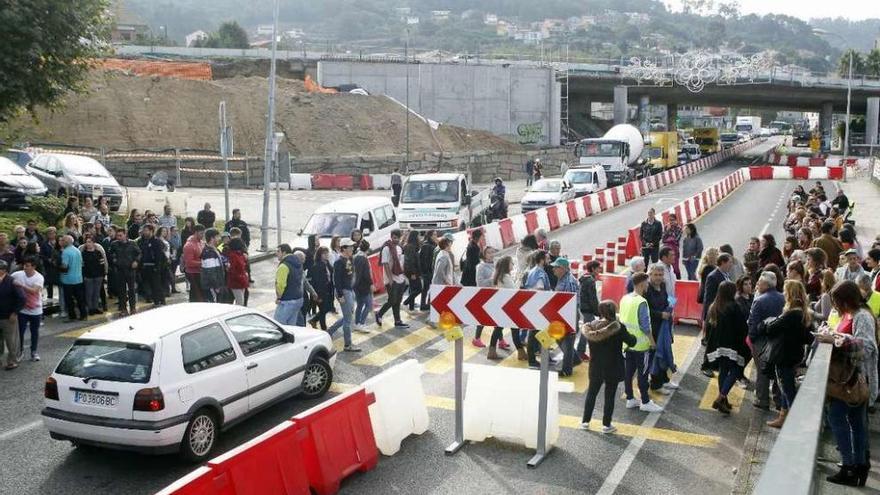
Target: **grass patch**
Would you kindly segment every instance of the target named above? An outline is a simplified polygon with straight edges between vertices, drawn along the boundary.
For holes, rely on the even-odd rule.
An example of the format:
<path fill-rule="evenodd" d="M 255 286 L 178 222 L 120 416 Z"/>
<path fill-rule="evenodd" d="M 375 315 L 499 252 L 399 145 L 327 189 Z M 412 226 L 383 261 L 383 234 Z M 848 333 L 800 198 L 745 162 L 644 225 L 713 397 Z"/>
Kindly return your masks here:
<path fill-rule="evenodd" d="M 14 235 L 14 228 L 18 225 L 26 226 L 27 220 L 36 220 L 40 232 L 43 232 L 49 225 L 36 212 L 28 210 L 4 210 L 0 212 L 0 232 L 9 234 L 10 238 Z"/>

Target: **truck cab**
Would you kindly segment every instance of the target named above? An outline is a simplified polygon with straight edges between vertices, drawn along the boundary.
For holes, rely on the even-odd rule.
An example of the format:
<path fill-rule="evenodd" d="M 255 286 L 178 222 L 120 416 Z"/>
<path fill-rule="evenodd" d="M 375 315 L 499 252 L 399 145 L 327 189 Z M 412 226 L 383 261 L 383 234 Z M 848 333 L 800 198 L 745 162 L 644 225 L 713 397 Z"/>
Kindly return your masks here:
<path fill-rule="evenodd" d="M 580 197 L 603 190 L 608 186 L 607 176 L 603 167 L 598 166 L 592 167 L 580 167 L 567 170 L 563 178 L 570 184 L 571 184 L 576 197 Z"/>
<path fill-rule="evenodd" d="M 662 171 L 674 167 L 678 165 L 678 134 L 675 132 L 653 132 L 650 134 L 651 144 L 649 149 L 650 165 L 654 172 Z"/>
<path fill-rule="evenodd" d="M 436 173 L 432 174 L 417 174 L 409 176 L 403 185 L 400 202 L 398 206 L 398 215 L 402 229 L 419 231 L 436 230 L 443 232 L 462 230 L 477 223 L 479 218 L 490 207 L 490 190 L 477 191 L 471 188 L 465 175 L 456 173 Z"/>
<path fill-rule="evenodd" d="M 720 135 L 720 140 L 722 151 L 733 147 L 738 144 L 739 140 L 739 135 L 735 132 L 727 132 Z"/>

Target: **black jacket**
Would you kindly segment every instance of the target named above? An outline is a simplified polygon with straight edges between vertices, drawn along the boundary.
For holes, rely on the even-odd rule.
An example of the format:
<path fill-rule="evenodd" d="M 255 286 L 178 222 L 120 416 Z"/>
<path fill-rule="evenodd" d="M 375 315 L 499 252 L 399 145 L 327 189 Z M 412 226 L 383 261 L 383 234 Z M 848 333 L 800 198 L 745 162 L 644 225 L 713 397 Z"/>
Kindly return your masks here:
<path fill-rule="evenodd" d="M 354 281 L 353 289 L 356 295 L 365 296 L 370 293 L 372 282 L 372 274 L 368 258 L 364 255 L 355 255 L 352 260 Z"/>
<path fill-rule="evenodd" d="M 748 335 L 747 314 L 743 314 L 741 304 L 736 302 L 724 308 L 718 318 L 718 322 L 713 325 L 706 321 L 707 335 L 707 341 L 706 354 L 711 354 L 719 348 L 731 349 L 741 356 L 745 362 L 751 354 L 745 342 Z"/>
<path fill-rule="evenodd" d="M 428 239 L 421 247 L 419 251 L 419 263 L 420 273 L 424 276 L 429 276 L 433 274 L 433 270 L 434 252 L 436 245 Z"/>
<path fill-rule="evenodd" d="M 650 248 L 655 249 L 659 248 L 662 235 L 662 225 L 659 220 L 655 220 L 651 225 L 647 221 L 643 221 L 640 227 L 639 233 L 642 248 Z"/>
<path fill-rule="evenodd" d="M 637 340 L 635 336 L 626 331 L 624 327 L 618 321 L 608 322 L 601 319 L 584 325 L 588 331 L 586 336 L 589 343 L 591 359 L 589 369 L 589 381 L 594 382 L 611 382 L 615 384 L 623 380 L 624 376 L 624 368 L 623 345 L 634 346 Z"/>
<path fill-rule="evenodd" d="M 162 265 L 167 261 L 165 256 L 164 247 L 162 241 L 154 237 L 148 239 L 142 238 L 137 241 L 138 248 L 140 249 L 141 255 L 141 265 Z"/>
<path fill-rule="evenodd" d="M 579 278 L 579 284 L 580 289 L 579 300 L 579 309 L 582 314 L 586 314 L 596 316 L 598 313 L 598 306 L 599 302 L 596 287 L 596 280 L 590 273 Z"/>
<path fill-rule="evenodd" d="M 476 286 L 476 268 L 480 261 L 480 250 L 479 245 L 472 241 L 468 243 L 465 255 L 465 259 L 463 264 L 461 278 L 461 284 L 464 286 Z"/>
<path fill-rule="evenodd" d="M 129 240 L 123 241 L 115 240 L 110 245 L 110 249 L 108 255 L 110 263 L 118 270 L 131 270 L 131 266 L 133 262 L 140 261 L 140 257 L 141 251 L 137 244 L 133 241 Z"/>
<path fill-rule="evenodd" d="M 213 211 L 205 210 L 200 210 L 197 215 L 197 223 L 201 224 L 206 228 L 213 228 L 216 219 L 216 215 Z"/>
<path fill-rule="evenodd" d="M 669 307 L 668 294 L 665 287 L 665 283 L 661 283 L 659 290 L 654 288 L 653 284 L 649 284 L 645 296 L 648 303 L 652 332 L 655 341 L 658 339 L 659 331 L 663 321 L 661 313 L 669 311 Z"/>
<path fill-rule="evenodd" d="M 353 267 L 351 259 L 340 256 L 334 264 L 333 269 L 333 285 L 335 289 L 337 297 L 343 297 L 342 290 L 353 290 Z"/>
<path fill-rule="evenodd" d="M 224 232 L 230 232 L 231 229 L 235 227 L 240 229 L 242 233 L 241 238 L 246 246 L 249 246 L 251 237 L 248 225 L 246 222 L 240 219 L 235 219 L 233 218 L 228 221 L 224 227 Z"/>
<path fill-rule="evenodd" d="M 803 315 L 801 309 L 793 309 L 783 312 L 781 316 L 766 325 L 766 335 L 770 338 L 781 338 L 783 347 L 781 361 L 775 364 L 786 367 L 792 367 L 797 365 L 803 360 L 805 353 L 805 347 L 810 341 L 810 333 L 811 327 L 805 326 L 802 319 Z"/>
<path fill-rule="evenodd" d="M 709 308 L 714 301 L 716 297 L 718 289 L 722 282 L 726 281 L 727 279 L 721 269 L 715 268 L 706 278 L 705 282 L 701 288 L 703 294 L 702 301 L 702 314 L 704 322 Z"/>
<path fill-rule="evenodd" d="M 0 320 L 6 320 L 13 314 L 18 312 L 24 307 L 25 301 L 25 297 L 22 289 L 14 285 L 12 277 L 8 273 L 0 283 Z"/>
<path fill-rule="evenodd" d="M 82 276 L 85 278 L 103 278 L 106 273 L 105 259 L 101 252 L 97 249 L 90 251 L 83 249 L 82 252 L 83 265 L 82 270 Z"/>
<path fill-rule="evenodd" d="M 420 257 L 419 259 L 420 249 L 418 244 L 407 243 L 403 248 L 404 260 L 404 265 L 403 267 L 405 276 L 408 278 L 415 276 L 420 276 L 421 273 L 420 268 Z"/>
<path fill-rule="evenodd" d="M 332 270 L 328 262 L 322 260 L 315 262 L 310 270 L 310 283 L 322 301 L 319 306 L 324 309 L 329 310 L 333 308 L 334 292 L 332 274 Z"/>

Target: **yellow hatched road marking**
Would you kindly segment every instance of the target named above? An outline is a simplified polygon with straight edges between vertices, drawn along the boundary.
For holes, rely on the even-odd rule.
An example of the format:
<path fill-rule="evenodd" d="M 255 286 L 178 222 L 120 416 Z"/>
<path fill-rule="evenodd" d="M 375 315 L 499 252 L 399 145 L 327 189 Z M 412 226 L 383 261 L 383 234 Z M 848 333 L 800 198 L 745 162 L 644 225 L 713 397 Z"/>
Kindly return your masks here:
<path fill-rule="evenodd" d="M 425 371 L 432 374 L 443 374 L 453 369 L 454 365 L 454 342 L 448 342 L 446 350 L 424 363 Z M 465 341 L 463 347 L 463 359 L 465 362 L 482 351 L 469 342 Z"/>
<path fill-rule="evenodd" d="M 385 365 L 404 355 L 418 347 L 440 336 L 436 331 L 426 326 L 424 326 L 402 337 L 396 339 L 383 347 L 368 354 L 355 361 L 353 365 L 368 365 L 380 367 Z"/>
<path fill-rule="evenodd" d="M 712 404 L 718 396 L 719 392 L 717 373 L 716 377 L 709 379 L 706 389 L 699 403 L 699 409 L 712 410 Z M 739 412 L 745 396 L 745 390 L 735 384 L 728 394 L 728 399 L 734 412 Z M 753 364 L 751 362 L 745 369 L 744 376 L 750 376 Z"/>

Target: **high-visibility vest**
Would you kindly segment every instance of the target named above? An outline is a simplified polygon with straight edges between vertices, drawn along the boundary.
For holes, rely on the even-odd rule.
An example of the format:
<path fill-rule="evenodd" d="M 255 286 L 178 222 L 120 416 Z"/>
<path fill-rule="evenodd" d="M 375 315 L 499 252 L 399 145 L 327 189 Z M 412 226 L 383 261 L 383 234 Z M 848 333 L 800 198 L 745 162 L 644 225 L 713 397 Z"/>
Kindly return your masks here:
<path fill-rule="evenodd" d="M 635 351 L 643 352 L 650 350 L 650 340 L 640 327 L 638 314 L 639 308 L 642 304 L 647 304 L 647 300 L 634 292 L 621 297 L 619 315 L 620 321 L 624 324 L 628 332 L 637 338 L 637 342 L 631 349 Z"/>
<path fill-rule="evenodd" d="M 871 296 L 867 299 L 867 304 L 870 310 L 875 317 L 880 317 L 880 292 L 872 291 Z"/>

